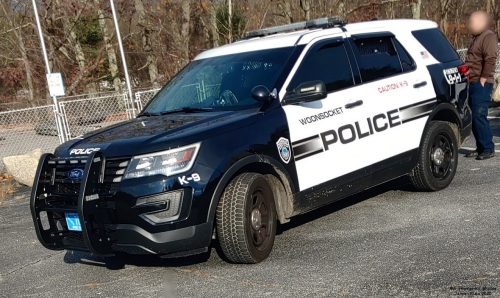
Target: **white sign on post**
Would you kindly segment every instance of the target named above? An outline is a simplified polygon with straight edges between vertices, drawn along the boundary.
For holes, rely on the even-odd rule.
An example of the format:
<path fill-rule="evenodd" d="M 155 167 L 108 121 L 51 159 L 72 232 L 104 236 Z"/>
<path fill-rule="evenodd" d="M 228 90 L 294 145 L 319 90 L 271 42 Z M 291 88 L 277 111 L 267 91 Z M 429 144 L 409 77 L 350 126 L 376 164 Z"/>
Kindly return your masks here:
<path fill-rule="evenodd" d="M 61 73 L 52 73 L 46 75 L 47 77 L 48 84 L 49 88 L 50 96 L 55 97 L 59 96 L 63 96 L 65 95 L 65 91 Z"/>

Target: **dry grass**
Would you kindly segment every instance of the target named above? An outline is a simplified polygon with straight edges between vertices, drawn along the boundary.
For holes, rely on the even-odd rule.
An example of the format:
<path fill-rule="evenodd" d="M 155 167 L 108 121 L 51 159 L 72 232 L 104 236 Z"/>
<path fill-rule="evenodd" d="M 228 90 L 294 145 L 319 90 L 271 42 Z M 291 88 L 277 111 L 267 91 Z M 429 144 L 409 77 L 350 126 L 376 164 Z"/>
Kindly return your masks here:
<path fill-rule="evenodd" d="M 16 183 L 12 176 L 5 174 L 1 174 L 0 172 L 0 204 L 1 206 L 4 202 L 4 201 L 9 195 L 13 193 L 16 187 Z"/>

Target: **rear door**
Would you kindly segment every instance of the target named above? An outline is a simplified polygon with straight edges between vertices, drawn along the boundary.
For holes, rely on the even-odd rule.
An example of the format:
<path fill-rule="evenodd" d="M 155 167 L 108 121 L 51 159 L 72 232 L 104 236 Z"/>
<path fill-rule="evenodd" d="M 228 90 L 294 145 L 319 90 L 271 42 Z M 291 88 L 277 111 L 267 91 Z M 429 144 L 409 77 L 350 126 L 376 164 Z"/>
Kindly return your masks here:
<path fill-rule="evenodd" d="M 379 183 L 396 176 L 404 174 L 409 169 L 403 165 L 410 162 L 409 158 L 414 155 L 418 149 L 427 118 L 436 104 L 436 100 L 431 78 L 428 71 L 425 67 L 419 67 L 391 31 L 365 34 L 351 34 L 350 43 L 358 64 L 362 85 L 359 89 L 362 94 L 363 103 L 373 124 L 375 132 L 369 137 L 372 145 L 366 153 L 366 162 L 372 165 L 373 183 Z M 392 168 L 391 172 L 381 176 L 376 173 L 388 168 Z M 404 171 L 399 173 L 393 171 Z"/>

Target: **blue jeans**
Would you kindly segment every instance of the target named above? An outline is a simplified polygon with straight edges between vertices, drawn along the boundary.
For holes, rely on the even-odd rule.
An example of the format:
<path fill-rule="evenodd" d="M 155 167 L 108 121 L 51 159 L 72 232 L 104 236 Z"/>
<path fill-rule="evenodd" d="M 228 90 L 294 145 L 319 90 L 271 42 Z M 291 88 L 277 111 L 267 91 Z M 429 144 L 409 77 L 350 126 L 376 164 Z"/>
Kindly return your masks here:
<path fill-rule="evenodd" d="M 470 84 L 469 93 L 469 99 L 473 117 L 472 126 L 472 131 L 476 141 L 477 151 L 480 153 L 492 153 L 495 149 L 493 141 L 493 137 L 489 122 L 487 118 L 488 114 L 488 109 L 493 87 L 492 84 L 487 83 L 486 82 L 484 88 L 479 81 Z"/>

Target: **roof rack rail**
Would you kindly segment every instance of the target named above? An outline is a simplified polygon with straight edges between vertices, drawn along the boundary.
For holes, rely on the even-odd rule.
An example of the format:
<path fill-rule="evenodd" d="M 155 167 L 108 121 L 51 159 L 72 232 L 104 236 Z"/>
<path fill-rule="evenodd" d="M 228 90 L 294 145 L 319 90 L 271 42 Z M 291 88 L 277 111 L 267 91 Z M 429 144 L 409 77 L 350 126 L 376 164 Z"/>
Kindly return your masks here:
<path fill-rule="evenodd" d="M 298 30 L 318 28 L 323 28 L 340 27 L 346 25 L 348 21 L 341 21 L 338 15 L 332 17 L 328 17 L 312 20 L 294 23 L 278 26 L 261 29 L 247 32 L 245 35 L 245 38 L 263 37 L 264 36 L 275 34 L 282 32 Z"/>

